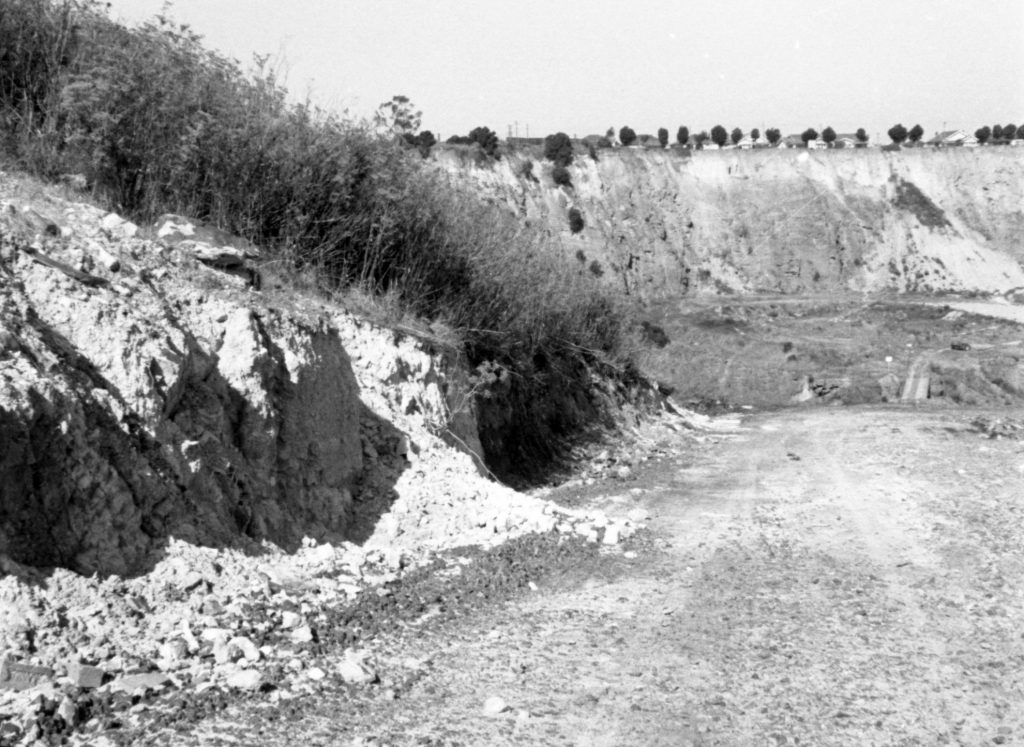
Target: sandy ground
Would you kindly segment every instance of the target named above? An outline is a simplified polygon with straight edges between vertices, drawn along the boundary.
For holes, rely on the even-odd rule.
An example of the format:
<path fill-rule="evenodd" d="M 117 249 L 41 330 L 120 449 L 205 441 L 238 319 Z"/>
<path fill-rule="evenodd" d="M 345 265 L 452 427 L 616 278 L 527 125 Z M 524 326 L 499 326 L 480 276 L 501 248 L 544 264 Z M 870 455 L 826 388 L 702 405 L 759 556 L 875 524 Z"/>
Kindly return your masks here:
<path fill-rule="evenodd" d="M 260 723 L 258 707 L 231 708 L 175 743 L 221 743 L 246 725 L 245 743 L 285 744 L 299 738 L 308 744 L 796 745 L 971 745 L 1024 743 L 1024 442 L 983 437 L 971 425 L 977 411 L 889 406 L 795 410 L 750 418 L 733 434 L 642 470 L 633 481 L 595 485 L 586 499 L 593 505 L 630 501 L 651 510 L 654 540 L 635 560 L 610 549 L 609 563 L 452 625 L 397 640 L 391 654 L 418 674 L 396 701 L 386 692 L 356 704 L 327 698 L 284 723 Z M 488 697 L 501 697 L 508 709 L 494 716 L 483 712 Z"/>

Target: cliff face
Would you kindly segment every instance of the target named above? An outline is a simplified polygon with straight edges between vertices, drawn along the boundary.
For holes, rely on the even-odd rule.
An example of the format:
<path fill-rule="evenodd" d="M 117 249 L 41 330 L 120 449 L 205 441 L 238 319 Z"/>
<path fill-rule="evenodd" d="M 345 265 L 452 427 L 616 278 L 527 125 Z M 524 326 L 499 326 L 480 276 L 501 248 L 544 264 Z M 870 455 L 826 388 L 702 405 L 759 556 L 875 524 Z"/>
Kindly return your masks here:
<path fill-rule="evenodd" d="M 1024 149 L 1000 148 L 913 150 L 891 153 L 874 149 L 818 151 L 701 151 L 688 156 L 672 151 L 622 149 L 598 151 L 598 161 L 580 155 L 569 169 L 573 187 L 555 187 L 550 164 L 518 153 L 491 164 L 478 165 L 457 151 L 439 151 L 438 160 L 456 179 L 469 181 L 488 198 L 504 204 L 558 236 L 565 251 L 579 258 L 581 270 L 596 273 L 643 300 L 667 300 L 689 291 L 795 293 L 836 291 L 1006 291 L 1024 284 Z M 569 209 L 577 208 L 586 226 L 576 235 L 569 230 Z"/>
<path fill-rule="evenodd" d="M 481 452 L 466 377 L 451 358 L 410 337 L 357 319 L 339 307 L 284 291 L 252 292 L 246 274 L 229 274 L 196 260 L 205 248 L 139 238 L 134 226 L 92 207 L 36 194 L 26 198 L 0 172 L 0 555 L 28 565 L 68 567 L 79 571 L 124 574 L 144 571 L 169 538 L 215 547 L 234 546 L 242 537 L 294 548 L 306 537 L 338 540 L 350 535 L 353 501 L 381 500 L 381 511 L 394 499 L 397 481 L 412 459 L 437 462 L 462 481 L 450 494 L 473 501 L 483 490 L 471 456 L 449 452 L 437 434 L 452 433 L 472 450 Z"/>

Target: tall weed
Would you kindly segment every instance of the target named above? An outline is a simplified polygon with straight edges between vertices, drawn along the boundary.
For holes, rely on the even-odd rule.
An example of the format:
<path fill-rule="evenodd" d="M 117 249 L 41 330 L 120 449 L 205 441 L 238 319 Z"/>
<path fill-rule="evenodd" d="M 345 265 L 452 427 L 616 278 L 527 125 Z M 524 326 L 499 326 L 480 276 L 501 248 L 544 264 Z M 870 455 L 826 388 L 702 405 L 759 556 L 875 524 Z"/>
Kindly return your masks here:
<path fill-rule="evenodd" d="M 442 172 L 397 141 L 381 138 L 366 126 L 318 109 L 308 101 L 293 105 L 266 60 L 257 60 L 252 71 L 245 74 L 237 63 L 205 49 L 195 32 L 162 16 L 131 30 L 111 21 L 99 4 L 90 0 L 4 0 L 0 7 L 0 114 L 6 155 L 22 167 L 44 176 L 83 172 L 97 199 L 142 221 L 167 211 L 188 214 L 244 236 L 262 246 L 270 261 L 294 263 L 329 289 L 352 288 L 399 303 L 411 313 L 458 330 L 469 365 L 503 373 L 480 388 L 489 460 L 506 474 L 526 471 L 556 454 L 558 442 L 597 413 L 579 397 L 592 369 L 619 357 L 622 314 L 615 301 L 513 216 L 454 185 Z"/>

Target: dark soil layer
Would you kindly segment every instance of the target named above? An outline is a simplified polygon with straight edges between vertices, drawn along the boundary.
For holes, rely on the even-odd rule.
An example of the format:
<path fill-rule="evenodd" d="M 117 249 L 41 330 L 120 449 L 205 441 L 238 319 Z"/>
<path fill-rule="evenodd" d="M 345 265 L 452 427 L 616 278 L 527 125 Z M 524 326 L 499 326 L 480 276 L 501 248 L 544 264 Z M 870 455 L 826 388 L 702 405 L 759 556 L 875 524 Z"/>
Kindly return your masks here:
<path fill-rule="evenodd" d="M 926 304 L 907 297 L 832 297 L 722 298 L 690 304 L 668 304 L 652 309 L 652 322 L 662 327 L 671 342 L 646 354 L 646 367 L 655 377 L 674 387 L 676 400 L 712 412 L 726 405 L 771 408 L 793 404 L 793 398 L 806 388 L 814 395 L 811 402 L 876 403 L 897 399 L 912 366 L 927 354 L 926 368 L 931 374 L 930 399 L 976 405 L 1007 405 L 1022 401 L 1019 383 L 1024 352 L 1024 329 L 1012 322 L 950 311 L 948 306 Z"/>

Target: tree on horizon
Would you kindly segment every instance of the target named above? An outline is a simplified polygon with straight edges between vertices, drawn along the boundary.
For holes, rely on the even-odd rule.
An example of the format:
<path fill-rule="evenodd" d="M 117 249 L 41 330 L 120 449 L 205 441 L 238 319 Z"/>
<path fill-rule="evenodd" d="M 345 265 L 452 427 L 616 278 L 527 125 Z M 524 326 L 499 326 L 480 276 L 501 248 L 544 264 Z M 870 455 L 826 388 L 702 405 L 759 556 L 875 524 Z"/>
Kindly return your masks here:
<path fill-rule="evenodd" d="M 559 132 L 546 136 L 544 142 L 544 157 L 559 166 L 569 166 L 573 161 L 574 157 L 573 148 L 571 140 L 567 134 L 563 132 Z"/>
<path fill-rule="evenodd" d="M 743 137 L 743 131 L 737 127 L 732 130 L 730 137 L 731 140 L 734 145 L 738 144 Z"/>
<path fill-rule="evenodd" d="M 669 131 L 663 127 L 659 128 L 657 134 L 659 143 L 663 148 L 667 147 L 669 138 Z"/>
<path fill-rule="evenodd" d="M 678 130 L 676 135 L 677 141 L 680 145 L 685 145 L 689 139 L 689 129 L 685 126 L 680 126 Z"/>
<path fill-rule="evenodd" d="M 781 137 L 781 133 L 779 129 L 775 128 L 768 128 L 765 133 L 770 145 L 774 146 L 780 141 Z"/>
<path fill-rule="evenodd" d="M 808 146 L 810 141 L 818 140 L 819 133 L 813 128 L 808 128 L 801 134 L 801 138 L 806 148 Z"/>
<path fill-rule="evenodd" d="M 620 143 L 624 146 L 628 146 L 635 142 L 637 138 L 635 131 L 631 128 L 627 126 L 623 126 L 619 132 L 619 137 Z"/>
<path fill-rule="evenodd" d="M 900 144 L 908 137 L 908 129 L 899 123 L 888 129 L 887 133 L 894 144 Z"/>
<path fill-rule="evenodd" d="M 918 143 L 923 136 L 924 132 L 923 127 L 919 124 L 915 124 L 908 133 L 908 139 L 913 143 Z"/>
<path fill-rule="evenodd" d="M 728 134 L 726 130 L 722 125 L 718 124 L 713 127 L 711 131 L 711 140 L 720 147 L 723 147 L 726 143 L 728 139 Z"/>
<path fill-rule="evenodd" d="M 837 134 L 831 126 L 826 126 L 826 127 L 821 134 L 822 139 L 826 144 L 830 148 L 834 147 L 834 143 L 837 138 Z"/>

